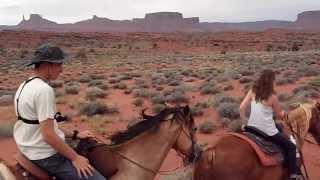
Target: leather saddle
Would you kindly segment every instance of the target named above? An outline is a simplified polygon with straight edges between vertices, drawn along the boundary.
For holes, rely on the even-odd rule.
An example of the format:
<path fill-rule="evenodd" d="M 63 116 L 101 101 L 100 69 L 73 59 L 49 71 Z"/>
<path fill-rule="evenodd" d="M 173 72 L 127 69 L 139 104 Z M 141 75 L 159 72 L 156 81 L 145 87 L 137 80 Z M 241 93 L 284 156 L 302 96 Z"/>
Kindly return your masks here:
<path fill-rule="evenodd" d="M 24 169 L 24 172 L 21 173 L 23 173 L 22 176 L 29 176 L 28 172 L 29 173 L 30 173 L 32 177 L 33 177 L 40 180 L 44 180 L 55 179 L 55 177 L 50 177 L 50 175 L 46 172 L 34 164 L 26 157 L 20 152 L 19 152 L 15 154 L 14 157 L 18 164 L 19 165 Z"/>

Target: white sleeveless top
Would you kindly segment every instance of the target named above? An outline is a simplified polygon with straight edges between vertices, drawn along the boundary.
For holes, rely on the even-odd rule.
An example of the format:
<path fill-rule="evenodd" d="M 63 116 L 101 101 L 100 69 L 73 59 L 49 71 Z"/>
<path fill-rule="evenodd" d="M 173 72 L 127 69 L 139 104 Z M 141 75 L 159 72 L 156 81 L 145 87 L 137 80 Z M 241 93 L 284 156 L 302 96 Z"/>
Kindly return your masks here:
<path fill-rule="evenodd" d="M 250 116 L 248 122 L 248 126 L 251 126 L 256 128 L 262 131 L 268 135 L 271 136 L 273 136 L 279 132 L 277 128 L 276 127 L 275 122 L 273 118 L 273 110 L 271 107 L 264 105 L 260 102 L 256 102 L 254 99 L 252 102 L 251 100 L 251 111 Z"/>

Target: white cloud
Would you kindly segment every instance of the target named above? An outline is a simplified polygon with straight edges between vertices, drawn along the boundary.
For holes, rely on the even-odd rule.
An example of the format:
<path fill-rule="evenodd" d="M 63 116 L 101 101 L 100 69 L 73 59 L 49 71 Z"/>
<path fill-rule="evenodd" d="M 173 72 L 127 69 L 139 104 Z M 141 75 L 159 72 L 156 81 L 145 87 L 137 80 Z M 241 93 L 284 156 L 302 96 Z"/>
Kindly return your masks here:
<path fill-rule="evenodd" d="M 0 0 L 0 24 L 17 24 L 21 19 L 23 13 L 27 16 L 31 13 L 36 13 L 40 14 L 44 17 L 59 23 L 68 23 L 90 18 L 95 14 L 99 16 L 106 17 L 113 19 L 123 19 L 142 18 L 146 13 L 164 11 L 177 11 L 183 13 L 185 17 L 197 16 L 202 21 L 225 21 L 229 22 L 250 21 L 271 19 L 286 20 L 295 20 L 298 13 L 308 10 L 320 10 L 320 1 L 314 0 L 222 0 L 148 0 Z"/>

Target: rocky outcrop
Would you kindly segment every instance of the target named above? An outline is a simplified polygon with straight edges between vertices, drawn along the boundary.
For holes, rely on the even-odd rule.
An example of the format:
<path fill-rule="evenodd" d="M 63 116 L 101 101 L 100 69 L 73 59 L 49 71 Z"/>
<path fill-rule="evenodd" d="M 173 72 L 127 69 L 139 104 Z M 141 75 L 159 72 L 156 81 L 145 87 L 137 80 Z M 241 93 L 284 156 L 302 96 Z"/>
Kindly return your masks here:
<path fill-rule="evenodd" d="M 52 21 L 50 21 L 46 19 L 42 18 L 42 16 L 38 14 L 31 14 L 29 20 L 25 20 L 23 17 L 23 20 L 17 25 L 19 29 L 31 29 L 35 30 L 39 29 L 40 30 L 53 28 L 54 30 L 58 24 Z"/>
<path fill-rule="evenodd" d="M 107 18 L 99 17 L 95 15 L 90 19 L 71 24 L 58 24 L 52 21 L 43 18 L 37 14 L 31 14 L 29 20 L 24 19 L 16 26 L 0 26 L 0 30 L 7 29 L 29 30 L 48 31 L 71 32 L 69 31 L 78 32 L 156 32 L 170 32 L 181 31 L 188 32 L 221 31 L 243 30 L 244 31 L 264 31 L 270 29 L 280 29 L 316 31 L 320 31 L 320 11 L 308 11 L 299 14 L 297 20 L 293 22 L 291 21 L 285 21 L 273 20 L 267 21 L 245 22 L 240 23 L 200 22 L 199 17 L 194 17 L 184 18 L 182 14 L 178 12 L 159 12 L 146 14 L 144 18 L 135 18 L 131 20 L 112 20 Z"/>
<path fill-rule="evenodd" d="M 298 17 L 295 23 L 302 24 L 311 24 L 320 23 L 320 11 L 305 11 L 307 12 L 303 12 L 299 14 L 298 13 Z"/>
<path fill-rule="evenodd" d="M 294 23 L 294 29 L 303 30 L 320 31 L 320 11 L 308 11 L 298 14 L 298 18 L 297 19 Z"/>

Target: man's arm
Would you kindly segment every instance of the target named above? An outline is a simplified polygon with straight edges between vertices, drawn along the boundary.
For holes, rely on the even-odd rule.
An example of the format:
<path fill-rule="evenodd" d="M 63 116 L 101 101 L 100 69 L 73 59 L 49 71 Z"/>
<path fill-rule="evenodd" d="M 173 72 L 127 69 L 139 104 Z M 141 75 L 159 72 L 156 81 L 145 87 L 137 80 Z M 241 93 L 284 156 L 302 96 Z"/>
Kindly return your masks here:
<path fill-rule="evenodd" d="M 41 133 L 45 142 L 52 146 L 55 150 L 67 158 L 70 159 L 77 170 L 79 177 L 83 176 L 87 177 L 92 174 L 94 168 L 90 165 L 88 160 L 84 157 L 80 155 L 79 155 L 70 147 L 55 133 L 54 128 L 54 120 L 52 119 L 48 119 L 40 122 L 40 127 Z"/>

